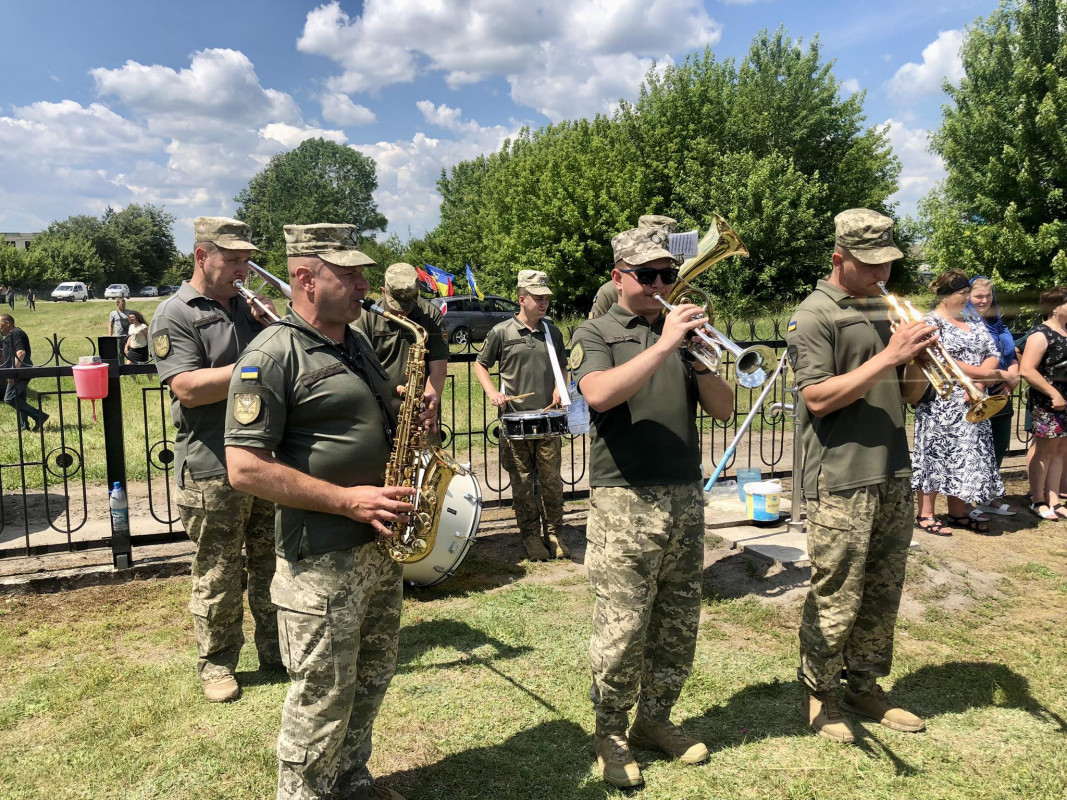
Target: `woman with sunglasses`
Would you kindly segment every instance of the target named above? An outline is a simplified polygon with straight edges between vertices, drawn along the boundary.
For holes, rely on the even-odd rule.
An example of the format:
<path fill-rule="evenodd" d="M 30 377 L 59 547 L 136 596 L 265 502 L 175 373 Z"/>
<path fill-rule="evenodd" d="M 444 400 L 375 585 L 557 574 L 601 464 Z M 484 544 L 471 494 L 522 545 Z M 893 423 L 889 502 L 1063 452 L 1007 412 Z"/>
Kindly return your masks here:
<path fill-rule="evenodd" d="M 590 655 L 593 678 L 592 696 L 596 720 L 595 748 L 605 782 L 623 788 L 644 782 L 629 746 L 658 750 L 687 764 L 702 763 L 708 756 L 707 747 L 670 721 L 671 711 L 691 669 L 700 611 L 700 586 L 703 563 L 704 512 L 696 418 L 698 402 L 711 416 L 724 421 L 733 411 L 732 388 L 700 363 L 687 360 L 680 349 L 692 332 L 704 323 L 700 307 L 683 303 L 666 315 L 655 295 L 667 296 L 678 275 L 677 263 L 667 248 L 667 233 L 658 227 L 638 227 L 612 239 L 615 266 L 611 276 L 620 297 L 603 316 L 583 322 L 574 333 L 569 366 L 590 408 L 590 509 L 587 528 L 586 566 L 596 597 Z M 636 717 L 628 734 L 629 711 L 636 706 Z"/>

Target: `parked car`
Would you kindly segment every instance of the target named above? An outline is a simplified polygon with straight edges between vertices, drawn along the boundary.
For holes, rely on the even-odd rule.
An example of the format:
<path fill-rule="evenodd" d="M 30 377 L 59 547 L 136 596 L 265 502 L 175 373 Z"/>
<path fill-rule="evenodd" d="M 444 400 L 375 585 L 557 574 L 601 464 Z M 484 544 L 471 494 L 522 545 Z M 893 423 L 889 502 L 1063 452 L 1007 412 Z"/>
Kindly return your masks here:
<path fill-rule="evenodd" d="M 429 301 L 439 308 L 444 316 L 450 342 L 463 345 L 471 341 L 480 341 L 485 339 L 489 331 L 497 324 L 508 319 L 519 311 L 518 302 L 494 295 L 486 295 L 482 301 L 472 295 L 458 295 L 453 297 L 434 298 Z"/>
<path fill-rule="evenodd" d="M 105 299 L 130 298 L 130 291 L 128 285 L 124 284 L 113 284 L 108 286 L 104 293 Z"/>
<path fill-rule="evenodd" d="M 144 286 L 140 291 L 140 297 L 159 297 L 159 292 L 155 286 Z"/>
<path fill-rule="evenodd" d="M 84 283 L 76 281 L 60 283 L 50 294 L 52 301 L 67 301 L 72 302 L 76 300 L 86 301 L 88 297 L 88 290 Z"/>

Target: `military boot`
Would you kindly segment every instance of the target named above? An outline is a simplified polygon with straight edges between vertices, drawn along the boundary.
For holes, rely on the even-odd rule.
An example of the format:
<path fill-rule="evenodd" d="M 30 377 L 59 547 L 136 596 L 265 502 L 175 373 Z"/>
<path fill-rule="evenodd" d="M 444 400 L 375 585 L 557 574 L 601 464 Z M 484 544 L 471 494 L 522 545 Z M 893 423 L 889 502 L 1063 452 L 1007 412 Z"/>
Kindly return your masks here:
<path fill-rule="evenodd" d="M 846 688 L 841 706 L 850 712 L 878 722 L 884 726 L 896 731 L 907 732 L 918 732 L 924 730 L 926 722 L 917 716 L 895 705 L 876 683 L 871 690 L 861 693 L 854 693 Z"/>
<path fill-rule="evenodd" d="M 522 540 L 530 560 L 535 561 L 544 561 L 549 559 L 550 555 L 539 535 L 533 533 L 532 535 L 523 535 Z"/>
<path fill-rule="evenodd" d="M 639 767 L 632 755 L 625 734 L 603 734 L 597 733 L 594 739 L 594 747 L 602 773 L 605 782 L 617 787 L 632 787 L 641 785 L 644 781 Z"/>
<path fill-rule="evenodd" d="M 560 538 L 555 534 L 549 534 L 547 537 L 547 549 L 554 558 L 559 559 L 563 559 L 571 557 L 569 551 Z"/>
<path fill-rule="evenodd" d="M 828 738 L 844 743 L 852 743 L 855 739 L 854 732 L 848 719 L 841 711 L 837 695 L 834 689 L 807 693 L 806 701 L 809 723 L 819 735 Z"/>
<path fill-rule="evenodd" d="M 655 750 L 676 758 L 686 764 L 700 764 L 708 758 L 709 752 L 705 744 L 683 732 L 681 728 L 668 720 L 666 723 L 656 723 L 637 718 L 630 730 L 629 739 L 631 745 L 642 749 Z"/>
<path fill-rule="evenodd" d="M 202 688 L 206 699 L 210 702 L 229 702 L 237 700 L 240 695 L 240 687 L 234 675 L 229 675 L 202 681 Z"/>

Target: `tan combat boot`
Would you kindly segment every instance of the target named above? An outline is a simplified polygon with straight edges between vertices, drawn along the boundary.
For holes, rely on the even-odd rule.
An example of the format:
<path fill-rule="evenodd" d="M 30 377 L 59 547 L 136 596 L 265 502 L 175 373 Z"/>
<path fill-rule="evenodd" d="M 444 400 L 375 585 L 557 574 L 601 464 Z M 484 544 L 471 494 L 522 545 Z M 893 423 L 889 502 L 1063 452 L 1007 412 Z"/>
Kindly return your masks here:
<path fill-rule="evenodd" d="M 542 561 L 549 560 L 550 555 L 539 535 L 529 535 L 521 537 L 530 560 L 535 561 Z"/>
<path fill-rule="evenodd" d="M 846 688 L 841 706 L 850 712 L 871 719 L 893 730 L 903 732 L 918 732 L 925 729 L 925 722 L 917 716 L 895 705 L 876 683 L 871 690 L 863 693 L 854 693 Z"/>
<path fill-rule="evenodd" d="M 834 690 L 807 693 L 807 708 L 809 723 L 819 735 L 828 738 L 844 743 L 852 743 L 855 739 L 854 732 L 848 719 L 841 711 L 837 695 Z"/>
<path fill-rule="evenodd" d="M 563 559 L 571 557 L 569 551 L 560 538 L 554 534 L 549 534 L 547 537 L 548 550 L 552 556 L 557 559 Z"/>
<path fill-rule="evenodd" d="M 700 764 L 708 758 L 709 752 L 705 744 L 686 734 L 676 725 L 668 720 L 666 723 L 654 723 L 637 718 L 634 723 L 629 734 L 630 745 L 644 749 L 656 750 L 676 758 L 686 764 Z"/>
<path fill-rule="evenodd" d="M 236 679 L 232 674 L 222 677 L 205 680 L 201 683 L 204 695 L 208 702 L 229 702 L 237 700 L 240 695 L 240 688 Z"/>
<path fill-rule="evenodd" d="M 626 737 L 621 734 L 598 734 L 594 737 L 594 747 L 602 773 L 604 782 L 620 788 L 639 786 L 644 782 L 640 769 L 631 753 Z"/>

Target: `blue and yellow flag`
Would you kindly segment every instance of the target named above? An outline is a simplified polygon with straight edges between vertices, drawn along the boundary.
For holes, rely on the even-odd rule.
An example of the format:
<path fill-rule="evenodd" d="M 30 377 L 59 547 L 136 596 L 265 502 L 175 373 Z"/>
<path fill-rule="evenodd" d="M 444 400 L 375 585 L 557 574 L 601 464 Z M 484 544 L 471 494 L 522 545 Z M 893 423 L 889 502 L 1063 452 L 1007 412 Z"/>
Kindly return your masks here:
<path fill-rule="evenodd" d="M 453 296 L 454 290 L 452 285 L 454 276 L 441 269 L 429 264 L 425 264 L 425 271 L 435 280 L 438 296 L 443 297 Z"/>
<path fill-rule="evenodd" d="M 484 300 L 484 295 L 478 287 L 476 283 L 475 278 L 469 263 L 466 266 L 466 274 L 468 283 L 472 294 L 476 295 L 479 300 Z"/>

